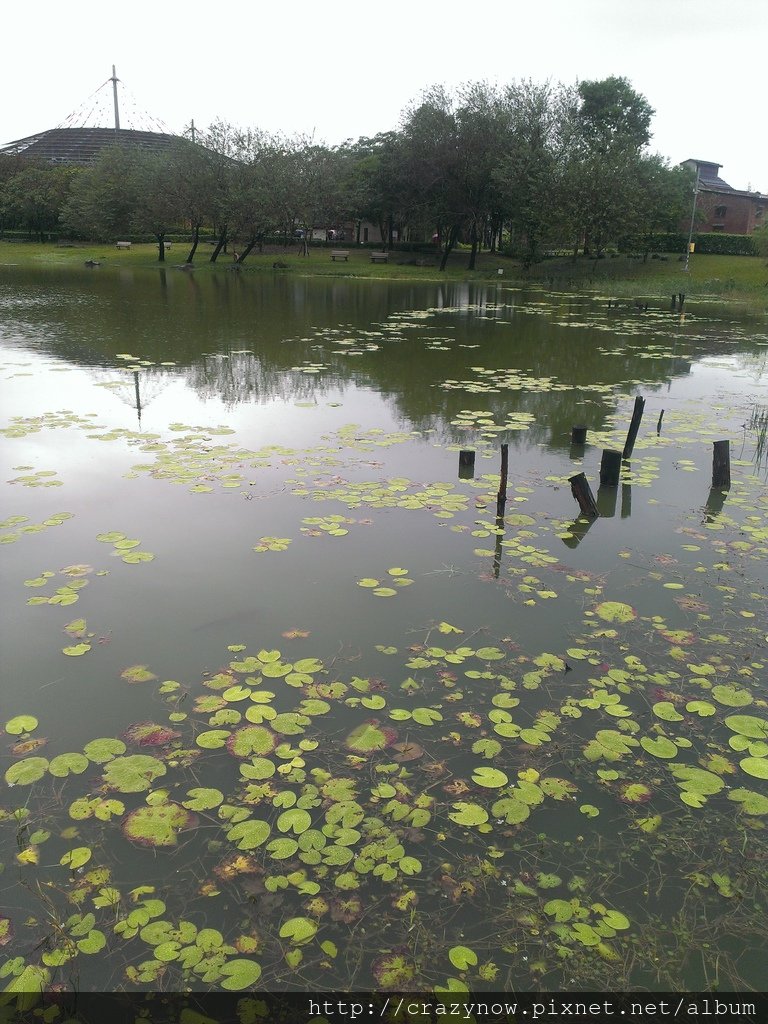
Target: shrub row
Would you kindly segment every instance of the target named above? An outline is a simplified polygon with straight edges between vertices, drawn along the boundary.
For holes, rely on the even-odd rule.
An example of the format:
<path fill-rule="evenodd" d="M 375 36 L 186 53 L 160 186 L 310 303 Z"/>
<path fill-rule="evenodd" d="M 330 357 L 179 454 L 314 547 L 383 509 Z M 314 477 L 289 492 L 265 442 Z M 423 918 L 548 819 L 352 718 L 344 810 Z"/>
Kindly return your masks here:
<path fill-rule="evenodd" d="M 693 233 L 692 240 L 695 244 L 695 252 L 700 254 L 741 255 L 751 256 L 758 255 L 753 236 L 712 232 Z M 649 251 L 684 254 L 688 243 L 688 235 L 674 231 L 674 233 L 659 233 L 648 236 L 644 241 L 643 248 Z M 632 248 L 638 248 L 636 243 Z"/>

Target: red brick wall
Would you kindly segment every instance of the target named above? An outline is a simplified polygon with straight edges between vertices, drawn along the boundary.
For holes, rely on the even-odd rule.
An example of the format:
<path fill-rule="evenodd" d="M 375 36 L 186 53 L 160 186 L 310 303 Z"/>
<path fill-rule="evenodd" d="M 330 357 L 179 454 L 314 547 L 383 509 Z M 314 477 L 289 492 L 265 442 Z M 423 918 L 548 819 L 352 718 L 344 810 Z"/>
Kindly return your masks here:
<path fill-rule="evenodd" d="M 700 191 L 697 201 L 697 216 L 695 231 L 716 231 L 735 234 L 748 234 L 768 220 L 768 215 L 765 211 L 768 206 L 768 201 L 755 196 L 743 195 L 737 193 Z M 762 208 L 762 214 L 757 213 Z"/>

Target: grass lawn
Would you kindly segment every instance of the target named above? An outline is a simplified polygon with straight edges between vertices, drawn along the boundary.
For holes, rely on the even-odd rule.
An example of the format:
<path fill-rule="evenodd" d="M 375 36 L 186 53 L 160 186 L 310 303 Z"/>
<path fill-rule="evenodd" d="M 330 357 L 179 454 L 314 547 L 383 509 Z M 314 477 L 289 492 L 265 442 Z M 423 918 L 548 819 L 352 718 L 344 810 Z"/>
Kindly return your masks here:
<path fill-rule="evenodd" d="M 392 252 L 388 264 L 370 262 L 370 250 L 340 245 L 350 252 L 348 261 L 332 261 L 330 248 L 311 248 L 308 257 L 301 256 L 296 247 L 268 246 L 261 255 L 254 251 L 240 269 L 242 273 L 290 273 L 315 276 L 423 280 L 497 280 L 501 277 L 508 283 L 537 283 L 556 288 L 591 290 L 608 296 L 665 299 L 680 290 L 690 297 L 727 299 L 760 311 L 768 310 L 768 261 L 763 257 L 706 255 L 692 254 L 687 274 L 678 255 L 644 261 L 621 257 L 597 260 L 580 257 L 576 262 L 569 258 L 546 259 L 526 271 L 519 262 L 487 251 L 478 255 L 476 271 L 467 271 L 469 251 L 461 248 L 452 253 L 445 272 L 438 271 L 439 253 Z M 62 247 L 52 244 L 0 241 L 0 273 L 3 264 L 62 266 L 82 266 L 86 260 L 94 260 L 107 267 L 151 268 L 161 265 L 174 270 L 184 263 L 189 250 L 189 244 L 174 242 L 163 265 L 157 259 L 156 244 L 134 244 L 130 250 L 118 250 L 110 243 L 79 243 L 73 247 Z M 216 264 L 210 264 L 211 245 L 200 244 L 194 262 L 195 273 L 230 272 L 234 266 L 231 255 L 221 254 Z"/>

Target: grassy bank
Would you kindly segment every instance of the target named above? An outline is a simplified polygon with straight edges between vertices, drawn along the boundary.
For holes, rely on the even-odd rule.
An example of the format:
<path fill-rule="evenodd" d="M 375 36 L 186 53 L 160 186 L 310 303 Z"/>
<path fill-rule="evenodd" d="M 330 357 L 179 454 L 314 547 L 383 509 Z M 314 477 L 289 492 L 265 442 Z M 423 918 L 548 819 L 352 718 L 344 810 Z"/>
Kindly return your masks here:
<path fill-rule="evenodd" d="M 438 271 L 438 254 L 428 253 L 392 252 L 389 264 L 371 263 L 369 250 L 351 248 L 348 261 L 332 261 L 330 248 L 312 248 L 306 258 L 294 248 L 266 247 L 264 253 L 252 253 L 239 271 L 243 273 L 290 273 L 315 276 L 424 280 L 491 280 L 503 277 L 506 282 L 535 283 L 554 288 L 586 290 L 613 297 L 662 301 L 681 291 L 691 298 L 726 300 L 760 312 L 768 310 L 768 262 L 762 257 L 707 255 L 692 255 L 687 273 L 681 260 L 675 255 L 645 261 L 623 257 L 600 259 L 546 259 L 526 271 L 519 262 L 496 254 L 480 253 L 475 271 L 467 271 L 468 252 L 460 249 L 452 254 L 445 272 Z M 183 263 L 189 250 L 186 244 L 174 243 L 162 265 L 158 262 L 156 244 L 134 244 L 130 250 L 117 250 L 112 244 L 83 243 L 69 248 L 48 244 L 0 241 L 0 272 L 3 264 L 38 266 L 81 266 L 90 259 L 104 267 L 165 268 L 176 271 Z M 231 256 L 222 254 L 216 264 L 210 264 L 210 246 L 199 247 L 194 264 L 195 273 L 231 272 L 234 265 Z"/>

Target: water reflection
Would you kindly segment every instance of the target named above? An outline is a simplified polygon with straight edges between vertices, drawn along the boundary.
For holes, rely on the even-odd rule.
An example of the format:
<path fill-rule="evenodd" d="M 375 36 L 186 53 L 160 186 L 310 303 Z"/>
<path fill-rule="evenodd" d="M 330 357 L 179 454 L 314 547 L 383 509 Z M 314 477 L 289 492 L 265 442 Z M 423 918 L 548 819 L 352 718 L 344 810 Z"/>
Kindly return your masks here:
<path fill-rule="evenodd" d="M 219 272 L 202 276 L 162 267 L 152 272 L 104 266 L 97 275 L 82 269 L 34 271 L 5 267 L 9 283 L 0 290 L 4 339 L 74 365 L 116 370 L 115 352 L 127 352 L 150 365 L 141 368 L 141 382 L 175 379 L 204 403 L 215 398 L 228 408 L 255 403 L 324 401 L 362 388 L 390 407 L 392 417 L 410 429 L 436 431 L 440 442 L 459 444 L 483 435 L 454 422 L 462 411 L 474 407 L 502 427 L 514 413 L 530 415 L 530 429 L 503 433 L 513 447 L 541 444 L 567 451 L 572 423 L 588 422 L 591 430 L 601 430 L 616 407 L 616 397 L 641 387 L 650 394 L 691 373 L 693 364 L 738 349 L 738 359 L 752 374 L 761 372 L 766 353 L 750 339 L 747 325 L 730 324 L 727 338 L 721 322 L 708 322 L 690 314 L 684 324 L 643 314 L 643 323 L 606 315 L 603 303 L 586 296 L 517 290 L 498 283 L 423 283 L 304 279 L 278 272 L 254 275 Z M 528 382 L 552 380 L 555 386 L 498 386 L 493 377 L 476 373 L 478 361 L 484 370 L 519 370 Z M 133 404 L 137 411 L 147 404 L 137 385 Z M 449 380 L 466 381 L 468 388 L 445 388 Z M 47 302 L 38 301 L 41 282 L 49 288 Z M 570 447 L 570 458 L 580 458 L 579 447 Z"/>

